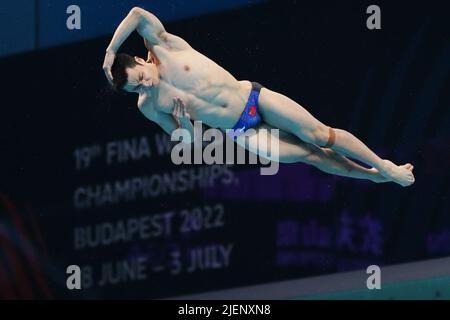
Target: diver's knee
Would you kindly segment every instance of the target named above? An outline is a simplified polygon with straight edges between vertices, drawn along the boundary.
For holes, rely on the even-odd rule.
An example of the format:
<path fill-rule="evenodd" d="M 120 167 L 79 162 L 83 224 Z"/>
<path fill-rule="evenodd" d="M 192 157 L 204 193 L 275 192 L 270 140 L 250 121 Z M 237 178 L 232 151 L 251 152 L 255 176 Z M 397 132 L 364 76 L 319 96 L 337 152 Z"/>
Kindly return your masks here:
<path fill-rule="evenodd" d="M 311 142 L 321 147 L 327 148 L 331 148 L 335 143 L 336 139 L 336 133 L 335 129 L 332 128 L 324 125 L 320 125 L 311 131 L 310 135 L 313 142 Z"/>
<path fill-rule="evenodd" d="M 312 145 L 311 145 L 306 148 L 307 149 L 302 151 L 302 153 L 298 155 L 299 157 L 299 161 L 310 165 L 317 165 L 322 162 L 323 152 L 319 147 Z"/>

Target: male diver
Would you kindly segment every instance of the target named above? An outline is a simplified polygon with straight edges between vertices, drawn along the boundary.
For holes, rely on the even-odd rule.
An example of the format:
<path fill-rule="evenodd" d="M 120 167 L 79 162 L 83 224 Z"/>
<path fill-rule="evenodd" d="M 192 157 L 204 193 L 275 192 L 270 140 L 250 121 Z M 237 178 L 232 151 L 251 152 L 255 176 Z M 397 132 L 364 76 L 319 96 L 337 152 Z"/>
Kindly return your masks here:
<path fill-rule="evenodd" d="M 208 126 L 222 130 L 233 129 L 239 134 L 251 128 L 256 130 L 253 137 L 243 146 L 250 150 L 257 150 L 257 139 L 278 139 L 279 145 L 278 161 L 284 163 L 302 162 L 310 164 L 328 173 L 378 182 L 395 182 L 405 187 L 414 184 L 413 166 L 409 163 L 399 166 L 388 160 L 382 159 L 357 138 L 347 131 L 327 126 L 315 118 L 303 107 L 285 95 L 273 91 L 254 82 L 237 80 L 230 73 L 210 59 L 194 49 L 183 39 L 166 31 L 159 19 L 151 13 L 135 6 L 119 25 L 106 51 L 103 68 L 110 83 L 117 89 L 139 94 L 138 107 L 145 117 L 156 123 L 169 135 L 178 128 L 184 128 L 193 133 L 193 126 L 190 120 L 201 121 Z M 121 45 L 135 29 L 142 36 L 149 53 L 147 60 L 123 54 L 116 54 Z M 267 131 L 261 134 L 262 129 L 279 128 L 279 137 L 267 135 Z M 359 165 L 348 158 L 357 160 L 371 167 L 371 170 Z"/>

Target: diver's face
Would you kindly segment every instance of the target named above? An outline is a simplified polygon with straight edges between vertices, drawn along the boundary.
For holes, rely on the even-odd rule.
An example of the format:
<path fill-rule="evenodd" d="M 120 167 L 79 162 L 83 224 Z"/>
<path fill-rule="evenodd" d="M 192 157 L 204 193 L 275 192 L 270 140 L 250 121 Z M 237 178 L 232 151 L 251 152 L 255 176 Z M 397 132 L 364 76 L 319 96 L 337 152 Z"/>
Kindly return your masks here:
<path fill-rule="evenodd" d="M 126 69 L 128 76 L 128 81 L 124 88 L 127 92 L 142 93 L 151 88 L 155 86 L 159 83 L 159 79 L 156 66 L 152 63 L 148 63 L 144 60 L 135 56 L 135 59 L 138 64 L 133 68 L 128 68 Z"/>

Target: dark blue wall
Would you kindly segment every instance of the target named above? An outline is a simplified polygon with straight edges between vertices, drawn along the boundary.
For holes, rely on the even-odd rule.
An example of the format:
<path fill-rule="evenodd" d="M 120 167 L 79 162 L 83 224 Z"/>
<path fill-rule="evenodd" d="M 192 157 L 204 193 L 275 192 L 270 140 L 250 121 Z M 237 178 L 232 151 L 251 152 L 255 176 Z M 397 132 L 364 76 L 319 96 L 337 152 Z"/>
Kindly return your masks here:
<path fill-rule="evenodd" d="M 116 27 L 133 6 L 139 6 L 155 13 L 164 23 L 240 7 L 255 4 L 263 0 L 234 0 L 220 1 L 198 0 L 176 0 L 172 1 L 156 0 L 98 0 L 94 1 L 88 0 L 71 1 L 67 0 L 20 0 L 16 1 L 1 1 L 0 6 L 0 57 L 41 48 L 46 48 L 75 42 L 113 33 Z M 65 12 L 70 5 L 78 5 L 81 10 L 81 30 L 69 30 L 66 26 L 67 19 L 70 15 Z"/>
<path fill-rule="evenodd" d="M 22 297 L 72 297 L 65 288 L 65 267 L 69 264 L 88 265 L 97 269 L 104 263 L 145 257 L 153 265 L 168 263 L 166 271 L 151 273 L 147 279 L 106 286 L 95 286 L 74 294 L 83 297 L 164 297 L 363 268 L 371 264 L 385 265 L 450 255 L 449 177 L 450 143 L 450 34 L 446 8 L 440 1 L 426 7 L 402 1 L 381 1 L 383 30 L 370 32 L 365 26 L 367 1 L 298 2 L 277 0 L 266 4 L 169 23 L 166 29 L 188 40 L 193 47 L 218 62 L 238 78 L 257 81 L 300 102 L 324 123 L 351 131 L 379 154 L 398 163 L 411 162 L 415 165 L 416 184 L 406 189 L 393 184 L 378 184 L 330 176 L 304 164 L 282 165 L 279 174 L 273 177 L 260 177 L 258 166 L 217 167 L 172 165 L 168 156 L 159 156 L 155 141 L 163 136 L 159 128 L 144 118 L 135 107 L 137 97 L 117 94 L 109 90 L 101 68 L 104 50 L 110 39 L 105 37 L 4 59 L 0 63 L 2 69 L 0 200 L 1 227 L 0 232 L 0 295 Z M 135 177 L 165 176 L 201 176 L 190 189 L 179 179 L 174 189 L 158 195 L 85 209 L 74 207 L 74 192 L 81 186 L 94 186 Z M 73 236 L 76 228 L 138 217 L 152 216 L 174 211 L 173 234 L 153 239 L 138 239 L 87 249 L 76 249 Z M 99 157 L 88 170 L 76 170 L 74 154 L 76 149 L 146 136 L 153 150 L 152 157 L 106 166 Z M 174 253 L 180 253 L 185 263 L 189 251 L 234 244 L 230 266 L 191 273 L 171 274 Z M 205 214 L 211 209 L 216 218 L 223 209 L 223 226 L 186 234 L 182 232 L 183 210 L 198 208 Z M 133 35 L 122 51 L 145 55 L 142 39 Z M 122 16 L 107 13 L 118 21 Z"/>

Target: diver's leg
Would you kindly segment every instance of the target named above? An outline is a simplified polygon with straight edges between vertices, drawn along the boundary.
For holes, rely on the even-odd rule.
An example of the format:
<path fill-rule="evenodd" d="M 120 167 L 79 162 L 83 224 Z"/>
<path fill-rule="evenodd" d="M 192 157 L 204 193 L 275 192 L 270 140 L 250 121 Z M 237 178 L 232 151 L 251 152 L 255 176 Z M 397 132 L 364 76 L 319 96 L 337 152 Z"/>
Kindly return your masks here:
<path fill-rule="evenodd" d="M 250 130 L 246 133 L 247 137 L 244 139 L 238 139 L 237 142 L 240 146 L 262 157 L 275 161 L 277 160 L 282 163 L 292 163 L 301 162 L 312 165 L 325 172 L 331 174 L 347 177 L 370 180 L 378 183 L 390 181 L 380 174 L 375 168 L 369 169 L 365 168 L 327 148 L 322 148 L 315 145 L 304 142 L 298 138 L 281 130 L 277 136 L 272 134 L 270 130 L 274 128 L 266 124 L 262 124 L 258 128 L 254 129 L 253 135 Z M 278 144 L 278 148 L 269 148 L 276 143 Z"/>
<path fill-rule="evenodd" d="M 325 125 L 312 116 L 309 112 L 300 105 L 291 99 L 283 95 L 265 88 L 260 91 L 259 101 L 259 111 L 264 121 L 273 126 L 295 135 L 304 141 L 316 145 L 330 148 L 340 154 L 360 161 L 375 168 L 389 180 L 391 180 L 403 186 L 408 186 L 414 183 L 414 176 L 412 172 L 411 165 L 398 166 L 387 160 L 384 160 L 379 157 L 362 142 L 352 134 L 344 130 L 338 129 L 333 129 Z"/>

